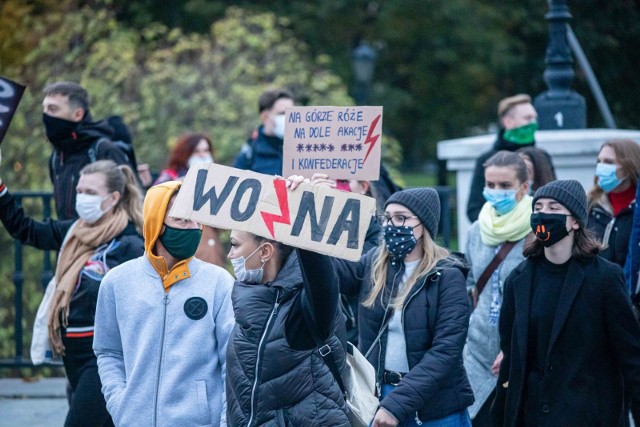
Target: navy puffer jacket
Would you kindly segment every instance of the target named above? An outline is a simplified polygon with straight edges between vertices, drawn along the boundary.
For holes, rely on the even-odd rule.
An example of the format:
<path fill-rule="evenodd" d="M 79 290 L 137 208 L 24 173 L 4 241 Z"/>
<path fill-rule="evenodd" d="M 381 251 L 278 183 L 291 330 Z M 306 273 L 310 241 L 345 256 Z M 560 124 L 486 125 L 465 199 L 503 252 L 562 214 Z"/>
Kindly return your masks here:
<path fill-rule="evenodd" d="M 232 292 L 232 299 L 236 321 L 227 349 L 226 379 L 227 423 L 232 426 L 349 426 L 344 398 L 340 389 L 328 367 L 318 352 L 303 319 L 300 309 L 303 296 L 303 278 L 297 254 L 293 252 L 289 257 L 273 282 L 263 285 L 237 282 Z M 340 370 L 345 370 L 345 339 L 344 320 L 337 309 L 337 285 L 335 281 L 327 286 L 336 286 L 334 308 L 336 313 L 333 331 L 327 340 Z M 305 340 L 296 335 L 304 335 L 307 339 L 306 348 L 300 348 L 299 342 Z M 297 327 L 291 328 L 290 314 L 295 317 Z"/>
<path fill-rule="evenodd" d="M 391 413 L 402 423 L 411 418 L 417 418 L 422 421 L 437 419 L 461 411 L 473 403 L 474 397 L 463 365 L 462 352 L 466 340 L 470 310 L 470 305 L 465 286 L 466 267 L 451 256 L 437 264 L 436 268 L 415 284 L 403 308 L 403 324 L 406 342 L 407 357 L 410 370 L 395 389 L 381 401 L 381 406 Z M 392 315 L 392 308 L 385 316 L 386 308 L 391 297 L 390 289 L 397 289 L 404 270 L 404 262 L 394 267 L 390 262 L 387 274 L 387 283 L 382 303 L 377 299 L 373 308 L 367 308 L 361 305 L 358 312 L 360 350 L 365 353 L 369 350 L 379 333 L 385 319 Z M 380 250 L 376 249 L 363 256 L 359 262 L 355 263 L 335 259 L 335 263 L 339 277 L 342 293 L 360 296 L 360 302 L 364 301 L 372 289 L 371 268 Z M 385 330 L 367 358 L 376 369 L 377 383 L 382 385 L 382 376 L 384 371 L 387 335 Z"/>

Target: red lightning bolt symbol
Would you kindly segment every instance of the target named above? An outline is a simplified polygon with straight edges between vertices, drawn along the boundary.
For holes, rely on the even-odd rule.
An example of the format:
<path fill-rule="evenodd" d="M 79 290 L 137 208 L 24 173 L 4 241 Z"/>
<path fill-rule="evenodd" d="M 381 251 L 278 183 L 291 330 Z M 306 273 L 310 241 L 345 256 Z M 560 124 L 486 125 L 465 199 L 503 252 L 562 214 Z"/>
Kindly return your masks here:
<path fill-rule="evenodd" d="M 380 134 L 378 134 L 374 136 L 372 136 L 372 134 L 378 122 L 382 115 L 378 115 L 372 122 L 369 128 L 368 134 L 366 139 L 364 142 L 365 145 L 370 143 L 368 150 L 362 163 L 366 162 L 368 156 L 375 145 L 377 141 L 380 136 Z"/>
<path fill-rule="evenodd" d="M 273 182 L 281 213 L 280 215 L 261 211 L 262 218 L 272 237 L 275 239 L 274 228 L 274 223 L 291 224 L 286 185 L 286 181 L 282 179 L 275 179 Z"/>

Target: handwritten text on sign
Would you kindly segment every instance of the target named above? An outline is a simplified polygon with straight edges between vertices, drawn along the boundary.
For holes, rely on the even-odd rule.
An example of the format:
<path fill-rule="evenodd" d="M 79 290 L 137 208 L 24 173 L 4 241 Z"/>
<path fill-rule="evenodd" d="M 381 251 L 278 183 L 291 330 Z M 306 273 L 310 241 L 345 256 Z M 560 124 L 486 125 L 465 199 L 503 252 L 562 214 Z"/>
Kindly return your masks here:
<path fill-rule="evenodd" d="M 381 154 L 382 107 L 338 107 L 317 106 L 313 107 L 292 107 L 287 109 L 285 115 L 285 129 L 283 167 L 283 176 L 289 176 L 294 174 L 310 177 L 316 172 L 325 173 L 334 179 L 350 179 L 375 180 L 379 178 L 379 173 Z"/>
<path fill-rule="evenodd" d="M 375 209 L 375 201 L 371 198 L 326 187 L 303 184 L 293 191 L 288 190 L 283 179 L 215 164 L 191 168 L 186 176 L 170 214 L 174 217 L 190 219 L 217 228 L 245 231 L 290 245 L 349 260 L 358 260 L 361 254 L 367 229 Z"/>
<path fill-rule="evenodd" d="M 23 94 L 25 86 L 19 84 L 4 77 L 0 77 L 0 145 L 4 138 Z"/>

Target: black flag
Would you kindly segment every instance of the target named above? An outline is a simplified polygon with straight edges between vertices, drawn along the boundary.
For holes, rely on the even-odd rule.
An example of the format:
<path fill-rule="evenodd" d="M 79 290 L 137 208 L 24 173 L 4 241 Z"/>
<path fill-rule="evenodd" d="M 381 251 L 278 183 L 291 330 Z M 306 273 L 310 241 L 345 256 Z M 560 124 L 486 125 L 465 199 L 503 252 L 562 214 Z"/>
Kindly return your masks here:
<path fill-rule="evenodd" d="M 2 142 L 24 92 L 25 86 L 17 83 L 2 76 L 0 76 L 0 145 Z"/>

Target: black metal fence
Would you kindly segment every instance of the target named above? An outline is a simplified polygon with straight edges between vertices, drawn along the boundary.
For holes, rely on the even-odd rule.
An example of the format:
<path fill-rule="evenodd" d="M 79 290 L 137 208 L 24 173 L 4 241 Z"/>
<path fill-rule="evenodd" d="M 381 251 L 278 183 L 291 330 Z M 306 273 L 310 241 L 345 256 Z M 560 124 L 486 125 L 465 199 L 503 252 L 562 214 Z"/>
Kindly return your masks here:
<path fill-rule="evenodd" d="M 14 271 L 12 275 L 13 284 L 15 288 L 14 301 L 15 314 L 14 323 L 14 357 L 6 359 L 0 359 L 0 368 L 9 368 L 32 367 L 30 359 L 23 357 L 24 349 L 24 336 L 23 321 L 24 315 L 23 310 L 24 288 L 25 275 L 24 274 L 24 245 L 17 240 L 14 240 Z M 34 191 L 19 191 L 11 193 L 21 205 L 24 200 L 32 199 L 40 202 L 44 218 L 51 218 L 52 193 L 48 192 Z M 52 267 L 53 263 L 52 258 L 55 254 L 50 251 L 42 251 L 42 264 L 43 268 L 40 279 L 43 292 L 53 275 L 53 271 Z M 44 363 L 42 366 L 51 366 Z"/>
<path fill-rule="evenodd" d="M 14 356 L 6 359 L 0 359 L 0 369 L 34 367 L 30 359 L 23 356 L 25 349 L 23 321 L 24 281 L 24 244 L 14 239 L 15 254 L 14 259 L 14 271 L 12 275 L 13 284 L 15 288 L 14 303 L 15 312 L 14 327 Z M 451 247 L 454 219 L 453 215 L 456 210 L 451 208 L 454 202 L 455 189 L 447 186 L 433 187 L 438 191 L 441 205 L 441 217 L 439 227 L 440 238 L 446 247 Z M 51 218 L 52 193 L 35 191 L 18 191 L 12 193 L 19 203 L 29 199 L 40 201 L 44 219 Z M 53 254 L 49 251 L 42 251 L 42 264 L 43 268 L 40 279 L 43 293 L 53 274 Z M 43 364 L 38 366 L 61 366 L 59 365 Z"/>

